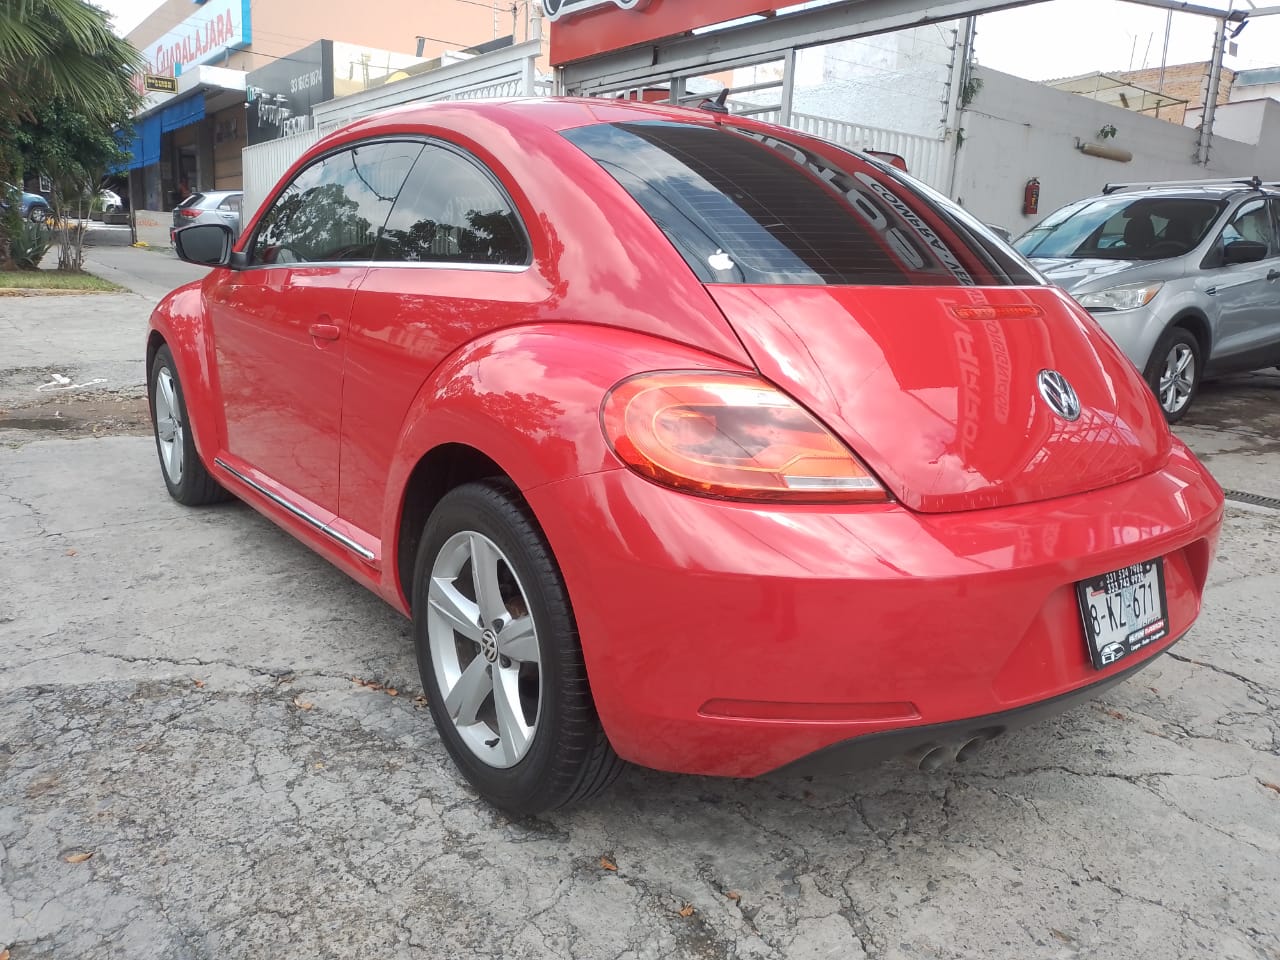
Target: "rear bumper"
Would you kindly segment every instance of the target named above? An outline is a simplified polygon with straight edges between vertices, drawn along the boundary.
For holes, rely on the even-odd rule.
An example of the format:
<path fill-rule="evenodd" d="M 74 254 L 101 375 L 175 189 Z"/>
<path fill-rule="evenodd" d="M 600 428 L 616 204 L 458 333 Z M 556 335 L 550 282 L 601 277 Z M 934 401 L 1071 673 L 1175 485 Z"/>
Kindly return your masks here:
<path fill-rule="evenodd" d="M 980 731 L 989 718 L 1044 704 L 1044 713 L 1066 708 L 1069 693 L 1085 696 L 1168 648 L 1168 639 L 1099 671 L 1090 663 L 1075 595 L 1075 582 L 1158 556 L 1164 557 L 1170 637 L 1182 636 L 1197 618 L 1224 506 L 1218 485 L 1179 443 L 1169 463 L 1156 474 L 1092 493 L 1013 507 L 944 515 L 918 515 L 896 505 L 843 508 L 764 507 L 688 497 L 656 486 L 627 471 L 613 470 L 525 491 L 560 563 L 573 603 L 597 709 L 615 750 L 632 762 L 677 772 L 756 777 L 851 740 L 917 728 L 910 736 L 933 737 L 922 728 L 968 723 Z"/>
<path fill-rule="evenodd" d="M 956 759 L 963 760 L 977 748 L 999 736 L 1054 716 L 1090 700 L 1142 670 L 1157 658 L 1147 657 L 1106 678 L 1064 694 L 1008 711 L 944 723 L 903 728 L 855 737 L 829 746 L 769 773 L 770 776 L 784 777 L 837 775 L 899 757 L 909 757 L 927 769 L 938 763 Z M 1164 645 L 1162 649 L 1167 650 L 1175 640 Z"/>

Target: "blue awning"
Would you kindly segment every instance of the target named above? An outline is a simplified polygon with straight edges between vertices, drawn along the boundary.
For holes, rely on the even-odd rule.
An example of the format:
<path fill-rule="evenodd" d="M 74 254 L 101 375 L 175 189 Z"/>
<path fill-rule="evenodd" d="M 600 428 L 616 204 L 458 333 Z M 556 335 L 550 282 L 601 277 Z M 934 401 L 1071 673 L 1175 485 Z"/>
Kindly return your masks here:
<path fill-rule="evenodd" d="M 150 166 L 159 162 L 160 154 L 161 117 L 157 114 L 135 122 L 133 139 L 124 145 L 131 158 L 127 161 L 108 172 L 115 173 Z M 201 115 L 203 115 L 203 98 L 199 98 Z"/>
<path fill-rule="evenodd" d="M 159 114 L 162 132 L 169 132 L 203 120 L 205 116 L 205 104 L 203 95 L 196 95 L 178 103 L 166 106 Z"/>
<path fill-rule="evenodd" d="M 195 95 L 177 103 L 167 105 L 157 112 L 136 122 L 132 140 L 122 144 L 132 157 L 129 161 L 109 171 L 113 174 L 153 165 L 160 161 L 160 135 L 200 121 L 205 118 L 205 103 L 203 95 Z"/>

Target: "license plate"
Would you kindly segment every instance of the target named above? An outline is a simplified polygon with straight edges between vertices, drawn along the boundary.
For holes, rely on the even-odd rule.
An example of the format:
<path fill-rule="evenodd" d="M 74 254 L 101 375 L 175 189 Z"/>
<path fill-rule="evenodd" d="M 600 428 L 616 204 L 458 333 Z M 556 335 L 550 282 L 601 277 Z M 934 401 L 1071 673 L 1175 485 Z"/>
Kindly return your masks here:
<path fill-rule="evenodd" d="M 1156 559 L 1104 574 L 1078 583 L 1076 587 L 1089 653 L 1094 667 L 1100 670 L 1169 635 L 1163 559 Z"/>

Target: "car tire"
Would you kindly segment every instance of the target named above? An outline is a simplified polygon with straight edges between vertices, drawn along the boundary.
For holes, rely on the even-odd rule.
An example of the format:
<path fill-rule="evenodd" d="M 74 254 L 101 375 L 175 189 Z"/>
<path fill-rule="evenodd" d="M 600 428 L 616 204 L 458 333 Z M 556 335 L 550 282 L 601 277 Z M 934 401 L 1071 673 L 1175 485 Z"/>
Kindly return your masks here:
<path fill-rule="evenodd" d="M 231 496 L 210 474 L 199 456 L 189 424 L 184 395 L 171 351 L 167 346 L 161 346 L 154 357 L 149 375 L 149 406 L 162 475 L 171 498 L 187 506 L 200 506 L 226 501 Z"/>
<path fill-rule="evenodd" d="M 49 207 L 37 204 L 32 206 L 28 212 L 28 218 L 31 223 L 36 224 L 46 224 L 49 217 Z"/>
<path fill-rule="evenodd" d="M 1198 391 L 1203 372 L 1203 351 L 1197 337 L 1185 327 L 1169 327 L 1158 341 L 1147 366 L 1145 378 L 1155 395 L 1167 420 L 1171 425 L 1181 420 L 1190 408 Z"/>
<path fill-rule="evenodd" d="M 491 480 L 461 485 L 444 496 L 430 515 L 417 554 L 413 587 L 413 630 L 420 675 L 428 704 L 444 745 L 460 771 L 487 802 L 514 815 L 532 815 L 585 800 L 609 786 L 625 766 L 607 740 L 595 708 L 567 590 L 549 546 L 530 511 L 509 483 Z"/>

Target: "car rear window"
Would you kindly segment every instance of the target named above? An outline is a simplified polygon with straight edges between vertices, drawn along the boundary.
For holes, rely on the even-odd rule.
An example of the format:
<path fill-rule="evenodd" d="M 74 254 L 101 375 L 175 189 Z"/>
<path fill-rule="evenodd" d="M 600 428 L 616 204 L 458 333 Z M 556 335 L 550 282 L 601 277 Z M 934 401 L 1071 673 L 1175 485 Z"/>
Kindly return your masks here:
<path fill-rule="evenodd" d="M 595 160 L 640 204 L 704 282 L 762 284 L 943 286 L 1040 285 L 1032 269 L 980 223 L 942 197 L 884 164 L 837 148 L 839 160 L 818 154 L 801 143 L 728 125 L 710 126 L 669 121 L 591 125 L 566 131 L 563 135 Z"/>
<path fill-rule="evenodd" d="M 193 207 L 198 205 L 204 200 L 204 195 L 200 193 L 193 193 L 192 195 L 180 202 L 177 206 L 178 208 Z"/>

